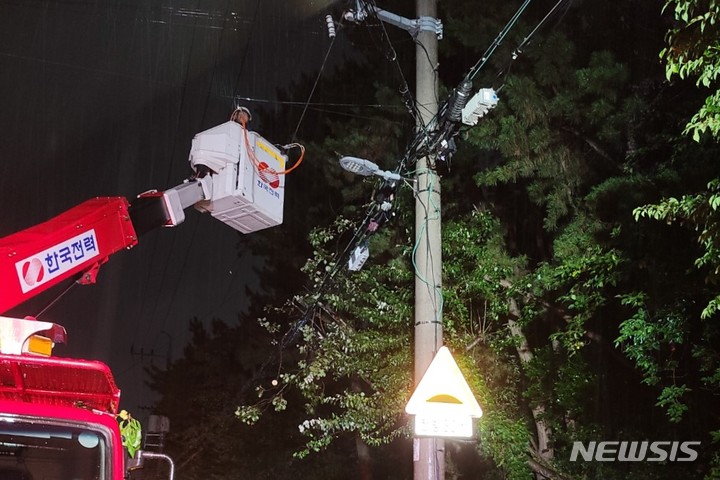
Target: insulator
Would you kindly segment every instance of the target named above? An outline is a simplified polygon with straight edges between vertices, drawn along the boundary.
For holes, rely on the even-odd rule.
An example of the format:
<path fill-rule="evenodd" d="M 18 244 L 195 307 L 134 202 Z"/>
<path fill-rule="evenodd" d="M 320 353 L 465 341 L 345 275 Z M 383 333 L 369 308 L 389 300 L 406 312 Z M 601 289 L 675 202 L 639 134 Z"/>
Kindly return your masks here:
<path fill-rule="evenodd" d="M 329 13 L 325 18 L 327 25 L 328 34 L 329 38 L 334 38 L 336 35 L 336 31 L 334 21 L 331 15 Z"/>
<path fill-rule="evenodd" d="M 462 117 L 462 110 L 468 102 L 472 84 L 470 81 L 465 81 L 457 88 L 455 90 L 450 101 L 446 118 L 453 122 L 459 122 Z"/>

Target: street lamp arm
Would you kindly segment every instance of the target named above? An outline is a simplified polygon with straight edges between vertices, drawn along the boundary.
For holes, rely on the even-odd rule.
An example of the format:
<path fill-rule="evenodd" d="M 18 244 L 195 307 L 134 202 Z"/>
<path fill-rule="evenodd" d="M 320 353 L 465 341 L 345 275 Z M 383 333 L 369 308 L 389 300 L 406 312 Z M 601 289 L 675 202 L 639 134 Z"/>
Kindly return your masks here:
<path fill-rule="evenodd" d="M 438 39 L 442 39 L 443 35 L 443 29 L 442 20 L 428 16 L 421 16 L 416 19 L 409 19 L 372 5 L 367 4 L 361 0 L 356 0 L 356 5 L 355 10 L 350 10 L 344 13 L 345 20 L 357 23 L 364 21 L 370 14 L 374 14 L 379 20 L 402 29 L 410 33 L 413 38 L 416 38 L 419 32 L 424 31 L 434 32 Z"/>

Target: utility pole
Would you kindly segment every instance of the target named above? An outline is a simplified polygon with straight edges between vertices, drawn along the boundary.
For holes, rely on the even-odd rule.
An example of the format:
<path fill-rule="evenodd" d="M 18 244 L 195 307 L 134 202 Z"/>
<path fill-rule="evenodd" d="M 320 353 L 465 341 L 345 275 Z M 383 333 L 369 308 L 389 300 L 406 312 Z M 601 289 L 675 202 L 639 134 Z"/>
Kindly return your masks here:
<path fill-rule="evenodd" d="M 441 210 L 440 179 L 428 158 L 424 157 L 417 160 L 416 184 L 416 221 L 415 230 L 416 250 L 414 344 L 414 378 L 417 386 L 442 344 L 441 290 L 442 270 L 441 245 Z M 417 34 L 416 59 L 416 100 L 421 119 L 418 128 L 423 129 L 438 112 L 437 90 L 438 40 L 437 33 L 421 29 Z M 445 467 L 444 440 L 436 437 L 416 437 L 413 442 L 413 458 L 414 480 L 443 480 Z M 437 0 L 416 0 L 417 18 L 437 18 Z"/>
<path fill-rule="evenodd" d="M 414 379 L 417 386 L 443 344 L 441 279 L 442 281 L 440 179 L 434 168 L 434 163 L 427 156 L 416 160 L 416 223 L 414 258 L 415 272 L 414 351 Z M 408 31 L 416 39 L 416 106 L 419 113 L 418 132 L 429 143 L 426 130 L 434 120 L 438 112 L 437 92 L 438 88 L 438 39 L 442 37 L 442 24 L 437 17 L 437 0 L 416 0 L 417 20 L 408 19 L 366 3 L 361 0 L 356 0 L 355 9 L 344 12 L 344 20 L 361 23 L 371 12 L 380 20 Z M 413 441 L 413 458 L 414 480 L 444 480 L 445 461 L 444 440 L 438 437 L 416 437 Z M 346 170 L 364 175 L 388 175 L 371 162 L 353 157 L 345 157 L 339 161 Z M 359 270 L 364 260 L 353 262 Z"/>

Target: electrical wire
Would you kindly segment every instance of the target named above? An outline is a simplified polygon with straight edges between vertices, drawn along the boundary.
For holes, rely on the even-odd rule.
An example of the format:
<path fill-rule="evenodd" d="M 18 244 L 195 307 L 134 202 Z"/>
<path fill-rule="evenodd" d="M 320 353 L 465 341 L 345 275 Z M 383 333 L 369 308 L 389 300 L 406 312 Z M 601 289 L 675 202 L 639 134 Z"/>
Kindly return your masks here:
<path fill-rule="evenodd" d="M 525 0 L 524 2 L 494 40 L 485 52 L 471 69 L 466 76 L 466 80 L 472 81 L 502 42 L 509 32 L 513 28 L 532 0 Z"/>
<path fill-rule="evenodd" d="M 300 155 L 293 165 L 293 166 L 277 173 L 279 175 L 284 175 L 289 173 L 296 169 L 302 162 L 304 158 L 305 154 L 305 148 L 302 144 L 295 142 L 282 146 L 283 149 L 287 150 L 291 148 L 299 148 L 301 151 Z"/>
<path fill-rule="evenodd" d="M 514 50 L 512 54 L 513 60 L 521 53 L 524 47 L 532 38 L 535 34 L 544 24 L 555 12 L 560 6 L 568 0 L 558 0 L 556 4 L 551 8 L 545 16 L 533 29 Z M 569 0 L 569 1 L 568 5 L 573 1 Z"/>
<path fill-rule="evenodd" d="M 335 107 L 360 108 L 399 108 L 399 106 L 387 104 L 364 104 L 342 103 L 320 102 L 308 102 L 275 100 L 254 98 L 250 97 L 242 97 L 236 96 L 235 99 L 250 102 L 264 103 L 282 105 L 286 105 L 303 106 L 307 105 L 312 106 Z"/>
<path fill-rule="evenodd" d="M 416 277 L 427 287 L 430 298 L 435 302 L 437 296 L 440 300 L 440 304 L 433 304 L 433 308 L 436 315 L 436 321 L 440 321 L 441 317 L 442 294 L 440 286 L 432 283 L 426 278 L 422 274 L 416 262 L 417 252 L 424 236 L 427 251 L 428 265 L 426 265 L 426 272 L 429 271 L 432 278 L 435 278 L 435 264 L 430 246 L 430 240 L 427 235 L 428 227 L 431 221 L 439 221 L 441 215 L 439 206 L 433 201 L 436 175 L 429 175 L 429 181 L 426 187 L 427 197 L 427 202 L 423 202 L 420 196 L 420 192 L 416 192 L 416 197 L 420 203 L 424 211 L 423 217 L 425 220 L 420 231 L 417 236 L 416 242 L 413 251 L 412 263 Z M 416 175 L 427 174 L 431 172 L 418 172 Z"/>
<path fill-rule="evenodd" d="M 525 0 L 480 58 L 469 71 L 465 78 L 467 82 L 473 80 L 519 20 L 530 4 L 532 0 Z M 399 164 L 396 172 L 401 173 L 418 158 L 429 153 L 427 147 L 424 151 L 422 147 L 426 142 L 428 128 L 438 123 L 440 112 L 447 109 L 447 101 L 439 111 L 426 125 L 422 125 L 418 132 L 413 138 Z M 412 256 L 414 269 L 420 280 L 430 288 L 435 289 L 435 295 L 430 295 L 433 300 L 437 294 L 440 302 L 434 306 L 437 318 L 441 318 L 442 313 L 443 297 L 439 286 L 433 285 L 419 273 L 415 259 L 421 238 L 429 220 L 429 208 L 433 208 L 433 202 L 431 192 L 432 182 L 428 186 L 428 203 L 421 203 L 426 211 L 426 222 L 423 226 L 417 242 L 414 246 Z M 359 228 L 344 250 L 334 261 L 335 267 L 325 276 L 316 294 L 316 298 L 320 297 L 328 282 L 336 273 L 343 258 L 350 250 L 360 244 L 364 239 L 359 233 L 363 230 Z M 555 5 L 525 38 L 516 51 L 523 47 L 552 15 L 559 6 L 567 0 L 559 0 Z M 394 51 L 382 21 L 377 17 L 375 9 L 377 7 L 374 0 L 368 0 L 361 2 L 365 5 L 369 3 L 375 8 L 364 7 L 375 19 L 382 26 L 383 36 L 390 46 L 392 53 Z M 393 55 L 393 60 L 397 65 L 401 75 L 403 86 L 408 87 L 395 55 Z M 413 109 L 412 114 L 420 124 L 422 118 L 417 109 Z M 363 224 L 370 218 L 371 208 Z M 439 215 L 439 211 L 435 205 L 436 214 Z"/>
<path fill-rule="evenodd" d="M 320 300 L 330 285 L 332 280 L 339 271 L 351 248 L 357 243 L 363 232 L 367 232 L 366 227 L 372 217 L 374 208 L 370 208 L 360 227 L 356 229 L 352 238 L 346 245 L 343 251 L 335 255 L 334 260 L 330 262 L 333 266 L 328 270 L 313 294 L 314 299 L 313 303 L 305 308 L 302 314 L 290 327 L 283 335 L 278 343 L 278 347 L 275 354 L 268 357 L 254 373 L 252 381 L 247 383 L 243 388 L 241 393 L 246 393 L 249 387 L 256 384 L 257 380 L 262 378 L 269 367 L 276 358 L 278 364 L 277 369 L 279 373 L 282 367 L 283 351 L 296 340 L 298 335 L 302 329 L 315 316 L 322 305 Z M 279 376 L 278 372 L 275 377 Z"/>
<path fill-rule="evenodd" d="M 438 83 L 439 75 L 437 64 L 437 60 L 432 59 L 429 52 L 424 44 L 414 35 L 413 40 L 417 47 L 419 47 L 423 52 L 427 61 L 430 66 L 433 73 L 434 79 L 433 81 L 435 85 Z M 433 89 L 435 90 L 435 99 L 436 103 L 440 103 L 439 97 L 437 93 L 437 89 Z"/>
<path fill-rule="evenodd" d="M 37 319 L 51 308 L 62 298 L 68 293 L 77 285 L 80 283 L 76 280 L 74 280 L 60 293 L 53 299 L 41 310 L 36 314 L 33 318 Z"/>
<path fill-rule="evenodd" d="M 336 36 L 333 36 L 331 39 L 330 44 L 327 50 L 320 68 L 308 98 L 306 102 L 302 113 L 299 119 L 296 127 L 291 138 L 293 141 L 297 140 L 297 134 L 310 102 L 313 96 L 318 83 L 326 65 L 330 53 L 335 42 Z"/>
<path fill-rule="evenodd" d="M 390 118 L 383 117 L 379 118 L 375 116 L 362 115 L 338 111 L 339 110 L 331 110 L 316 108 L 312 110 L 316 111 L 315 112 L 331 114 L 332 115 L 340 116 L 373 122 L 380 123 L 387 123 L 399 125 L 406 125 L 406 122 L 401 121 Z"/>
<path fill-rule="evenodd" d="M 509 60 L 507 66 L 499 71 L 496 76 L 496 79 L 502 77 L 507 78 L 509 75 L 513 64 L 524 51 L 526 46 L 537 32 L 555 13 L 556 11 L 562 4 L 567 2 L 566 10 L 568 9 L 573 0 L 558 0 L 556 3 L 543 18 L 519 44 L 515 48 L 512 52 Z M 503 82 L 496 89 L 497 94 L 503 89 L 505 84 L 503 79 Z"/>
<path fill-rule="evenodd" d="M 326 273 L 312 295 L 315 299 L 314 303 L 306 308 L 301 318 L 297 320 L 283 337 L 281 344 L 282 347 L 289 345 L 296 337 L 300 329 L 307 324 L 311 316 L 315 314 L 320 304 L 320 300 L 330 285 L 335 276 L 343 266 L 351 250 L 367 238 L 367 227 L 377 211 L 378 206 L 374 203 L 368 210 L 365 217 L 355 231 L 350 241 L 345 244 L 345 248 L 339 253 L 328 263 L 333 265 Z"/>
<path fill-rule="evenodd" d="M 512 29 L 518 22 L 523 13 L 527 10 L 532 0 L 525 0 L 515 13 L 495 38 L 491 44 L 467 73 L 462 82 L 471 82 L 479 73 Z M 416 149 L 413 156 L 417 158 L 423 154 L 435 151 L 440 143 L 447 137 L 447 133 L 439 132 L 432 136 L 424 132 L 418 132 L 413 142 Z M 556 3 L 524 39 L 513 52 L 511 62 L 522 52 L 522 48 L 529 43 L 532 38 L 537 32 L 553 15 L 560 6 L 568 0 L 558 0 Z M 428 123 L 430 131 L 433 131 L 436 126 L 440 124 L 440 120 L 448 109 L 449 99 L 438 109 L 436 114 Z M 425 145 L 424 151 L 419 150 L 428 138 L 430 142 Z M 497 77 L 501 76 L 503 72 L 498 72 Z M 502 89 L 502 84 L 498 89 Z"/>
<path fill-rule="evenodd" d="M 400 63 L 399 63 L 397 54 L 388 34 L 383 21 L 378 18 L 376 9 L 378 8 L 374 0 L 362 0 L 363 9 L 369 13 L 371 18 L 373 18 L 381 28 L 382 34 L 381 40 L 386 43 L 391 55 L 388 58 L 395 66 L 400 79 L 400 91 L 404 103 L 416 123 L 424 130 L 425 126 L 414 98 L 410 92 L 410 89 Z M 366 7 L 369 2 L 373 8 Z M 433 66 L 435 72 L 436 70 Z"/>

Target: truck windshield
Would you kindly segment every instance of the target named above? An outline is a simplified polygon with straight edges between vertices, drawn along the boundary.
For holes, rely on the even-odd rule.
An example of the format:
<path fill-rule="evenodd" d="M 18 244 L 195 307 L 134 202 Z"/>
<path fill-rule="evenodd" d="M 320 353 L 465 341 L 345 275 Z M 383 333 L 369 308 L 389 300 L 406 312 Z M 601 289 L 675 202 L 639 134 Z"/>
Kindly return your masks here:
<path fill-rule="evenodd" d="M 108 480 L 103 467 L 107 461 L 107 434 L 102 431 L 71 423 L 67 424 L 39 419 L 23 419 L 16 417 L 0 417 L 0 480 L 32 480 L 47 479 L 70 480 Z"/>

